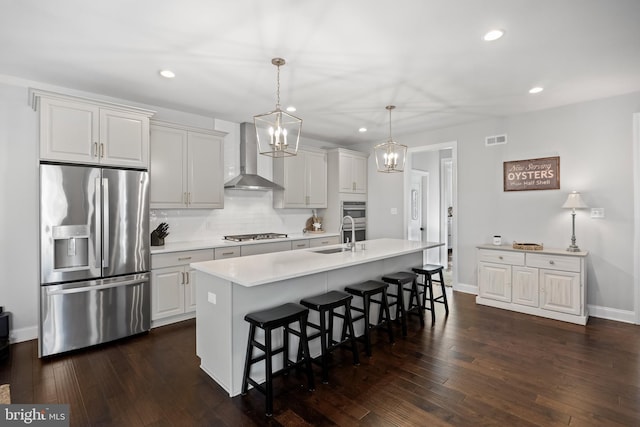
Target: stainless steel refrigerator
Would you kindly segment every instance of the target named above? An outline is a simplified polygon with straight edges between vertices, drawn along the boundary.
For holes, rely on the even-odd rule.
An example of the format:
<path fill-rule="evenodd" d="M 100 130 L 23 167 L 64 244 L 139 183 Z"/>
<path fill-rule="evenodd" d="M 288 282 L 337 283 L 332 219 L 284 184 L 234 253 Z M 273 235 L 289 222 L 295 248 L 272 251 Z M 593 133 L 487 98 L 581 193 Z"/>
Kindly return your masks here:
<path fill-rule="evenodd" d="M 149 183 L 148 172 L 144 171 L 42 163 L 40 167 L 40 259 L 41 269 L 39 339 L 39 357 L 47 356 L 106 342 L 150 330 L 150 284 Z"/>

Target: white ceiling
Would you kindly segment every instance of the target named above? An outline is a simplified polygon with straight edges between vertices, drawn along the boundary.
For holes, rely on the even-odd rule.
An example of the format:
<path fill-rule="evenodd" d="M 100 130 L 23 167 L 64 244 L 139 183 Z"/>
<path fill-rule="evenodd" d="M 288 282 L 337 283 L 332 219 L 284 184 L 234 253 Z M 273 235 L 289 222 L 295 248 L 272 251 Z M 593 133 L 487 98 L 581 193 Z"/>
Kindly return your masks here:
<path fill-rule="evenodd" d="M 271 64 L 272 57 L 284 57 L 288 63 L 281 70 L 281 105 L 295 105 L 306 136 L 344 144 L 387 139 L 389 129 L 386 105 L 394 103 L 393 136 L 399 135 L 493 117 L 499 117 L 640 90 L 640 0 L 245 0 L 49 0 L 0 0 L 0 74 L 206 115 L 236 122 L 251 121 L 253 115 L 275 109 L 276 67 Z M 482 41 L 483 34 L 494 27 L 506 30 L 505 37 L 492 43 Z M 157 72 L 167 67 L 178 75 L 173 81 L 161 78 Z M 546 89 L 538 95 L 528 95 L 529 88 L 540 85 Z M 357 128 L 366 126 L 370 131 L 361 135 Z"/>

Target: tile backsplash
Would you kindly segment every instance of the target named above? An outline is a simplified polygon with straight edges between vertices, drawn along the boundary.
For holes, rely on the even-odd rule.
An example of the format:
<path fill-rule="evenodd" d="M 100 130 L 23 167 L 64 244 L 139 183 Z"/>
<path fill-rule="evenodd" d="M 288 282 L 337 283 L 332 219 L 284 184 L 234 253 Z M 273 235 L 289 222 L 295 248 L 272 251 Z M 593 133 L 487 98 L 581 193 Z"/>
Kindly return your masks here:
<path fill-rule="evenodd" d="M 203 210 L 199 209 L 158 209 L 150 211 L 150 227 L 152 231 L 163 221 L 169 224 L 169 235 L 165 240 L 169 242 L 177 242 L 216 239 L 226 235 L 272 232 L 292 234 L 302 232 L 307 220 L 312 214 L 312 209 L 273 209 L 272 204 L 272 191 L 264 191 L 225 190 L 225 204 L 224 209 Z M 324 209 L 317 209 L 318 216 L 324 216 Z"/>

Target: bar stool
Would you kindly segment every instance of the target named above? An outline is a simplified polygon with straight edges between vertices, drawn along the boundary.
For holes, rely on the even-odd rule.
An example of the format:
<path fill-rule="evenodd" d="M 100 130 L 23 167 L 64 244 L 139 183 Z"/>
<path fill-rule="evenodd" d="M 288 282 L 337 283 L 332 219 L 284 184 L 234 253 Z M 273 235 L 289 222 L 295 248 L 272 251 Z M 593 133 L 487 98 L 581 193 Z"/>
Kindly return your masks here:
<path fill-rule="evenodd" d="M 244 317 L 250 326 L 241 393 L 246 395 L 249 383 L 266 396 L 266 415 L 271 416 L 273 412 L 273 378 L 303 364 L 306 366 L 306 373 L 309 391 L 315 388 L 306 330 L 309 309 L 294 303 L 287 303 L 279 306 L 257 312 L 249 313 Z M 265 381 L 262 385 L 250 377 L 251 366 L 265 359 Z M 303 358 L 298 357 L 296 361 L 290 361 L 289 356 L 289 333 L 299 337 L 298 355 L 303 354 Z M 283 347 L 272 348 L 272 331 L 278 328 L 284 328 L 283 335 Z M 279 353 L 283 353 L 283 369 L 273 372 L 272 357 Z M 256 339 L 256 331 L 258 327 L 264 329 L 264 344 L 259 343 Z M 263 354 L 253 357 L 254 346 L 263 352 Z M 297 321 L 299 325 L 299 332 L 291 328 L 291 324 Z"/>
<path fill-rule="evenodd" d="M 372 329 L 379 328 L 385 326 L 389 337 L 389 342 L 393 344 L 394 340 L 388 301 L 387 294 L 388 284 L 381 282 L 370 280 L 362 283 L 346 286 L 345 291 L 349 294 L 363 298 L 363 308 L 351 306 L 351 310 L 362 313 L 352 318 L 353 323 L 364 319 L 364 336 L 365 348 L 367 356 L 371 357 L 371 338 L 370 334 Z M 377 325 L 370 322 L 370 303 L 373 302 L 380 305 L 380 311 L 384 313 L 384 321 L 380 317 Z M 380 294 L 380 300 L 372 298 L 374 296 Z"/>
<path fill-rule="evenodd" d="M 402 332 L 403 336 L 407 337 L 407 316 L 410 314 L 419 316 L 421 326 L 424 326 L 424 320 L 423 305 L 420 300 L 417 283 L 417 275 L 409 272 L 398 272 L 384 275 L 381 279 L 386 283 L 397 286 L 395 294 L 388 294 L 395 298 L 395 302 L 389 305 L 396 305 L 396 319 L 401 322 Z M 409 298 L 407 306 L 405 308 L 404 292 L 409 292 Z M 411 285 L 407 288 L 404 286 Z"/>
<path fill-rule="evenodd" d="M 322 367 L 322 380 L 324 384 L 328 383 L 328 361 L 329 353 L 335 349 L 348 343 L 353 354 L 353 364 L 358 366 L 359 362 L 357 344 L 351 316 L 351 301 L 354 297 L 347 293 L 339 291 L 331 291 L 327 293 L 302 299 L 299 303 L 311 310 L 319 311 L 319 325 L 308 321 L 306 325 L 318 331 L 308 335 L 308 340 L 310 341 L 319 337 L 321 341 L 321 350 L 320 363 Z M 342 331 L 339 341 L 334 339 L 334 318 L 336 317 L 343 320 Z M 341 307 L 344 308 L 344 314 L 335 311 Z"/>
<path fill-rule="evenodd" d="M 419 287 L 423 288 L 423 307 L 427 310 L 431 311 L 432 324 L 435 322 L 435 302 L 444 304 L 447 317 L 450 311 L 449 310 L 443 275 L 444 266 L 427 264 L 421 267 L 411 269 L 417 274 L 424 275 L 424 279 L 423 283 L 418 283 Z M 442 295 L 434 298 L 433 289 L 433 282 L 440 283 Z M 430 308 L 426 307 L 427 289 L 429 293 Z M 440 275 L 438 281 L 432 277 L 436 274 Z"/>

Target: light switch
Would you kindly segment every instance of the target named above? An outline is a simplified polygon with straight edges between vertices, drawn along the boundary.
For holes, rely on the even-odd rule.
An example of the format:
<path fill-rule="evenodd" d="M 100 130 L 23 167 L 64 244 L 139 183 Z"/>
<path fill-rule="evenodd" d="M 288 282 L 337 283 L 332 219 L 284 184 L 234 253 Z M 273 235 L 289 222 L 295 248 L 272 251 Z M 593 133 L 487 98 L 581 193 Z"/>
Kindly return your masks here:
<path fill-rule="evenodd" d="M 212 304 L 216 304 L 217 302 L 217 297 L 215 293 L 209 292 L 208 293 L 208 302 Z"/>
<path fill-rule="evenodd" d="M 605 216 L 604 208 L 591 208 L 591 218 L 598 218 L 596 219 L 604 218 Z"/>
<path fill-rule="evenodd" d="M 392 216 L 393 215 L 397 215 L 398 213 L 398 209 L 396 208 L 391 208 L 390 212 Z"/>

